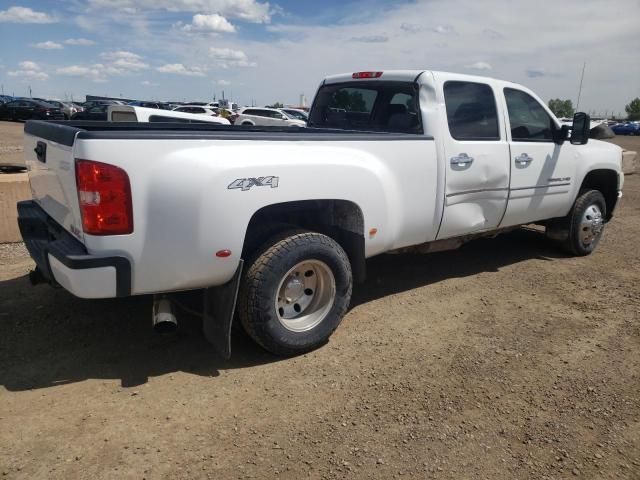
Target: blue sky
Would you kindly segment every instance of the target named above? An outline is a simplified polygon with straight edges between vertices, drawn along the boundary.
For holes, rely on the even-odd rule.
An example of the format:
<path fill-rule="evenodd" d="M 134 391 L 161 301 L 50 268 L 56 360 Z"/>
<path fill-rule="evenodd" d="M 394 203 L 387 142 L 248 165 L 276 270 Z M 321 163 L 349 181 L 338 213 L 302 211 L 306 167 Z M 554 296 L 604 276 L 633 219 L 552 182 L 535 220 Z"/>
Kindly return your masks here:
<path fill-rule="evenodd" d="M 319 82 L 328 74 L 369 69 L 434 69 L 486 75 L 526 84 L 546 99 L 555 97 L 576 99 L 582 62 L 587 62 L 581 109 L 599 112 L 622 112 L 626 103 L 640 94 L 640 63 L 637 51 L 640 43 L 640 1 L 577 0 L 524 2 L 509 0 L 417 0 L 395 1 L 369 0 L 131 0 L 0 0 L 0 81 L 6 94 L 27 95 L 31 86 L 34 96 L 83 99 L 85 94 L 102 94 L 144 99 L 205 100 L 224 93 L 242 104 L 297 103 L 301 93 L 310 101 Z"/>

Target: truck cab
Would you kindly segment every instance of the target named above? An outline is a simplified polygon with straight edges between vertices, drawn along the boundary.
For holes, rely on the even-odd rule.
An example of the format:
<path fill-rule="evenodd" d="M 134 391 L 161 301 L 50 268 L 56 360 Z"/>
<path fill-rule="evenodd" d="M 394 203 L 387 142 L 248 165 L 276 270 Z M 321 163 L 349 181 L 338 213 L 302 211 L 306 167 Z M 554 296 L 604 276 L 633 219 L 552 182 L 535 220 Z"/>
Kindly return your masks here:
<path fill-rule="evenodd" d="M 442 194 L 442 215 L 435 231 L 428 237 L 438 240 L 566 216 L 585 180 L 602 185 L 603 193 L 607 201 L 609 217 L 613 213 L 623 179 L 619 172 L 619 147 L 595 140 L 576 142 L 569 141 L 567 130 L 537 95 L 524 86 L 491 78 L 433 71 L 392 71 L 388 72 L 359 72 L 328 77 L 322 83 L 311 110 L 309 126 L 389 131 L 421 134 L 435 139 L 437 152 L 440 159 L 438 174 L 444 186 Z"/>

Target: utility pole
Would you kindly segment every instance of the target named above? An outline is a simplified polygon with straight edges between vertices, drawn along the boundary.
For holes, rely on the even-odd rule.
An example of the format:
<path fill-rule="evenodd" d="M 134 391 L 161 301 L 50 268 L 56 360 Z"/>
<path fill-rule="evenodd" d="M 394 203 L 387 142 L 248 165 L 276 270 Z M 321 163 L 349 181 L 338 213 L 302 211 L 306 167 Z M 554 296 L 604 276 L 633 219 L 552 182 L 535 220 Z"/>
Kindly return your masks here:
<path fill-rule="evenodd" d="M 32 90 L 30 84 L 29 87 L 29 97 L 32 98 Z"/>
<path fill-rule="evenodd" d="M 579 89 L 577 101 L 576 106 L 576 111 L 579 111 L 580 100 L 581 98 L 581 94 L 583 83 L 584 76 L 586 65 L 586 60 L 583 64 L 583 67 L 581 76 Z"/>
<path fill-rule="evenodd" d="M 2 95 L 4 95 L 4 85 L 3 84 L 1 85 Z"/>

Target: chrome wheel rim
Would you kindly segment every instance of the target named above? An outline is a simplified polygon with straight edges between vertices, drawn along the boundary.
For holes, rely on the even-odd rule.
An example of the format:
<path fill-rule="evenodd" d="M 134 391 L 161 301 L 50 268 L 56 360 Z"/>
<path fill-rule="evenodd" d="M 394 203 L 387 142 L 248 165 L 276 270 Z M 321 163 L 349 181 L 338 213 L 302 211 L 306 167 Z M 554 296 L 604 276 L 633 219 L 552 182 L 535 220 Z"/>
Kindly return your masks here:
<path fill-rule="evenodd" d="M 580 240 L 584 246 L 590 246 L 598 240 L 602 233 L 604 227 L 604 223 L 602 213 L 598 205 L 592 204 L 585 210 L 580 223 Z"/>
<path fill-rule="evenodd" d="M 322 322 L 332 308 L 336 294 L 335 279 L 332 271 L 325 263 L 317 260 L 306 260 L 297 264 L 284 275 L 278 287 L 275 300 L 275 306 L 278 319 L 285 328 L 294 332 L 304 332 L 312 329 Z"/>

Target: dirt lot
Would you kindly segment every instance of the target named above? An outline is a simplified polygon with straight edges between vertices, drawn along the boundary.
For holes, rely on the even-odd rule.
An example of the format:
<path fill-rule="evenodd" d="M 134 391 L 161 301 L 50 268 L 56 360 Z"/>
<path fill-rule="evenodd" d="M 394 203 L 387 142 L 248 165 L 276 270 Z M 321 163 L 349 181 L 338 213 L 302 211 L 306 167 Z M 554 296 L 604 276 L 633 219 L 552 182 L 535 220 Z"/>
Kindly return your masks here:
<path fill-rule="evenodd" d="M 20 166 L 24 165 L 22 140 L 24 123 L 0 121 L 0 169 L 4 166 Z"/>
<path fill-rule="evenodd" d="M 259 350 L 239 331 L 234 334 L 232 361 L 219 361 L 203 339 L 196 318 L 183 316 L 180 333 L 170 338 L 155 337 L 150 328 L 151 301 L 147 298 L 86 302 L 48 286 L 30 287 L 26 274 L 33 265 L 21 244 L 0 246 L 0 478 L 104 479 L 365 478 L 511 479 L 640 478 L 640 175 L 627 176 L 623 203 L 596 253 L 586 258 L 567 258 L 537 231 L 524 229 L 490 240 L 475 241 L 457 251 L 421 256 L 383 256 L 370 260 L 367 284 L 356 288 L 352 308 L 328 345 L 308 355 L 282 361 Z"/>

